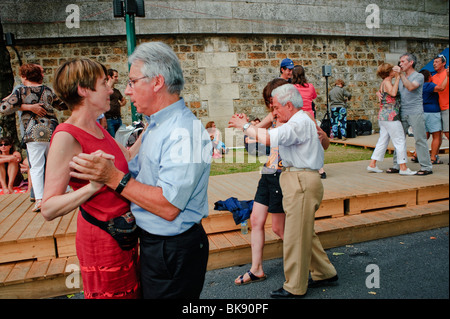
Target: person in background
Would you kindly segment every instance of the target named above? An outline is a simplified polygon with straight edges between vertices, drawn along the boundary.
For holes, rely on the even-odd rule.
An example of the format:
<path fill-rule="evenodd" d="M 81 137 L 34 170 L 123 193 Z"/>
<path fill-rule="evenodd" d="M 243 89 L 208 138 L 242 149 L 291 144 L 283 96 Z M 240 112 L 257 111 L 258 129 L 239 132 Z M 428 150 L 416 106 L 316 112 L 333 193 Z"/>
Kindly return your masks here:
<path fill-rule="evenodd" d="M 303 105 L 302 110 L 308 112 L 315 121 L 315 113 L 313 109 L 313 100 L 318 97 L 315 88 L 312 84 L 307 82 L 305 72 L 303 67 L 299 65 L 294 67 L 293 72 L 292 84 L 298 89 L 302 97 L 303 101 Z M 327 177 L 326 173 L 323 167 L 318 171 L 322 179 L 325 179 Z"/>
<path fill-rule="evenodd" d="M 209 134 L 211 139 L 211 142 L 213 146 L 213 158 L 221 158 L 223 154 L 229 153 L 228 152 L 228 150 L 226 146 L 222 140 L 221 134 L 219 129 L 217 129 L 214 121 L 209 121 L 205 126 L 205 127 Z"/>
<path fill-rule="evenodd" d="M 439 105 L 441 110 L 442 130 L 447 139 L 449 139 L 449 84 L 448 80 L 443 91 L 438 91 L 439 97 Z M 442 54 L 438 54 L 435 58 L 433 62 L 433 67 L 437 73 L 431 77 L 432 82 L 439 86 L 444 82 L 446 77 L 448 79 L 449 73 L 449 68 L 445 68 L 447 61 L 446 57 Z M 441 137 L 441 144 L 442 142 L 442 135 Z"/>
<path fill-rule="evenodd" d="M 333 139 L 339 139 L 339 136 L 341 136 L 342 140 L 346 140 L 347 122 L 347 109 L 346 111 L 347 101 L 351 100 L 351 95 L 345 88 L 344 90 L 345 82 L 341 79 L 335 80 L 335 86 L 329 93 L 330 104 L 331 112 L 331 119 L 332 131 Z"/>
<path fill-rule="evenodd" d="M 418 160 L 421 168 L 416 175 L 421 176 L 432 174 L 432 165 L 427 140 L 424 117 L 422 93 L 423 89 L 424 77 L 414 69 L 418 59 L 412 53 L 406 53 L 400 56 L 399 66 L 394 66 L 393 71 L 400 73 L 399 91 L 401 99 L 401 111 L 400 116 L 403 128 L 406 136 L 409 126 L 413 130 L 417 155 Z M 397 160 L 397 153 L 394 152 L 393 162 L 394 166 L 386 171 L 388 173 L 399 173 L 399 166 Z"/>
<path fill-rule="evenodd" d="M 292 60 L 287 58 L 285 59 L 283 59 L 280 64 L 280 78 L 284 79 L 290 83 L 292 80 L 292 74 L 294 66 L 294 64 Z"/>
<path fill-rule="evenodd" d="M 3 100 L 0 109 L 0 113 L 7 114 L 11 114 L 17 111 L 22 111 L 21 120 L 23 124 L 24 132 L 23 142 L 26 143 L 31 179 L 33 183 L 33 187 L 35 202 L 32 212 L 39 212 L 41 208 L 41 204 L 44 188 L 44 179 L 46 159 L 48 152 L 51 137 L 58 123 L 56 115 L 56 110 L 60 110 L 64 107 L 57 98 L 50 88 L 42 84 L 43 80 L 43 76 L 42 67 L 35 64 L 25 64 L 20 67 L 19 72 L 23 86 L 18 87 L 10 96 Z"/>
<path fill-rule="evenodd" d="M 398 95 L 398 88 L 400 80 L 400 76 L 398 72 L 393 71 L 393 64 L 385 63 L 378 67 L 377 74 L 382 80 L 379 91 L 381 95 L 380 108 L 378 115 L 380 130 L 380 135 L 378 141 L 371 157 L 371 162 L 367 168 L 367 172 L 376 173 L 384 172 L 376 166 L 378 161 L 383 161 L 390 139 L 391 139 L 397 153 L 400 170 L 400 175 L 414 175 L 417 171 L 411 171 L 406 165 L 407 161 L 406 144 L 406 140 L 400 119 L 400 99 Z M 392 83 L 394 78 L 394 83 Z"/>
<path fill-rule="evenodd" d="M 114 87 L 119 81 L 118 71 L 113 69 L 108 69 L 107 73 L 108 77 L 108 85 L 114 90 L 110 97 L 110 110 L 104 113 L 106 119 L 107 125 L 107 130 L 113 138 L 115 136 L 116 132 L 122 124 L 121 112 L 121 108 L 126 104 L 126 99 L 122 95 L 120 91 Z"/>
<path fill-rule="evenodd" d="M 445 76 L 444 80 L 438 85 L 432 82 L 431 72 L 427 70 L 421 70 L 419 73 L 423 74 L 424 78 L 423 93 L 423 104 L 425 124 L 427 135 L 427 139 L 432 135 L 431 150 L 431 160 L 433 165 L 438 164 L 444 164 L 439 158 L 439 150 L 442 139 L 442 125 L 441 110 L 439 102 L 439 92 L 443 92 L 448 83 L 448 76 Z M 415 154 L 412 160 L 417 161 Z"/>
<path fill-rule="evenodd" d="M 19 163 L 21 162 L 22 158 L 21 154 L 17 151 L 15 151 L 10 138 L 8 137 L 0 137 L 0 185 L 2 188 L 4 194 L 11 194 L 14 192 L 13 187 L 18 186 L 23 181 L 23 177 L 19 170 Z"/>

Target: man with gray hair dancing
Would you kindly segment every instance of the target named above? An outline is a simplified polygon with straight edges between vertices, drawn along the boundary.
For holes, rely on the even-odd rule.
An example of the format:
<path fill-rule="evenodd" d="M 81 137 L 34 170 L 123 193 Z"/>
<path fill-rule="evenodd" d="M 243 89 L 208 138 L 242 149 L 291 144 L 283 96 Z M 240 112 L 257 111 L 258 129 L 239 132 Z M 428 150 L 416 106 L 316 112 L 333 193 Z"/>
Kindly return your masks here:
<path fill-rule="evenodd" d="M 317 287 L 331 284 L 338 280 L 337 272 L 329 260 L 314 230 L 315 213 L 319 208 L 323 195 L 323 185 L 318 171 L 324 164 L 324 145 L 326 148 L 329 142 L 325 135 L 320 133 L 314 121 L 302 110 L 303 102 L 300 94 L 293 84 L 286 84 L 277 88 L 272 92 L 274 115 L 283 125 L 268 131 L 254 126 L 246 122 L 245 118 L 236 114 L 230 121 L 229 126 L 243 129 L 245 134 L 267 145 L 279 146 L 279 151 L 285 168 L 280 177 L 280 184 L 283 194 L 283 205 L 286 215 L 286 219 L 283 246 L 283 254 L 285 281 L 283 287 L 271 293 L 272 298 L 302 298 L 306 293 L 308 288 Z M 311 280 L 307 279 L 311 273 Z"/>
<path fill-rule="evenodd" d="M 145 115 L 148 125 L 142 137 L 139 153 L 128 163 L 130 174 L 125 174 L 115 169 L 107 154 L 100 157 L 93 154 L 81 154 L 73 158 L 73 168 L 81 173 L 74 172 L 73 176 L 103 183 L 131 201 L 131 210 L 141 231 L 140 242 L 141 283 L 144 298 L 157 299 L 164 298 L 195 299 L 199 298 L 204 283 L 209 251 L 208 239 L 200 221 L 208 215 L 207 191 L 210 169 L 211 152 L 209 135 L 199 121 L 187 107 L 180 95 L 184 82 L 182 71 L 178 58 L 168 45 L 158 42 L 142 43 L 128 59 L 131 64 L 128 83 L 125 93 L 135 105 L 138 112 Z"/>

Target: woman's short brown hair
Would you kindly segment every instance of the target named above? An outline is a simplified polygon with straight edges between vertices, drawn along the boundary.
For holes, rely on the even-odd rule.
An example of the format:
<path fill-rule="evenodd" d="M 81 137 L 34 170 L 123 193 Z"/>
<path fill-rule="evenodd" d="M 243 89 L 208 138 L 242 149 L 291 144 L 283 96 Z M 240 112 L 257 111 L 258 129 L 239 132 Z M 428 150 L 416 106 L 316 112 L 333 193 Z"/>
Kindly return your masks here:
<path fill-rule="evenodd" d="M 392 70 L 394 66 L 392 64 L 388 63 L 384 63 L 380 65 L 377 70 L 377 76 L 378 76 L 383 79 L 387 78 Z"/>
<path fill-rule="evenodd" d="M 282 85 L 287 84 L 289 82 L 282 78 L 276 78 L 268 83 L 263 90 L 263 98 L 267 108 L 271 111 L 272 111 L 270 104 L 271 94 L 274 89 Z"/>
<path fill-rule="evenodd" d="M 39 65 L 31 63 L 27 64 L 23 64 L 19 69 L 19 75 L 29 81 L 41 84 L 43 82 L 42 67 Z"/>
<path fill-rule="evenodd" d="M 98 62 L 85 58 L 80 58 L 67 61 L 60 66 L 56 72 L 53 83 L 53 87 L 55 92 L 61 100 L 65 102 L 69 109 L 73 111 L 73 107 L 81 103 L 83 98 L 78 93 L 78 86 L 95 91 L 96 82 L 98 78 L 106 76 L 107 70 L 105 66 Z"/>

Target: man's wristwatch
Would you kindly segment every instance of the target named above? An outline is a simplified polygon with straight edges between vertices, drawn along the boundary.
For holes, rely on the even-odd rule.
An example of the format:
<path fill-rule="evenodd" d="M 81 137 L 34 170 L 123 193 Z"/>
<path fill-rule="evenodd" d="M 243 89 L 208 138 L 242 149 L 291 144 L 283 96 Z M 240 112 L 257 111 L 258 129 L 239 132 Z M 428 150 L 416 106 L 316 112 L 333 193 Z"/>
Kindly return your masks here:
<path fill-rule="evenodd" d="M 124 176 L 115 190 L 115 193 L 116 191 L 119 195 L 121 193 L 129 181 L 131 177 L 131 175 L 132 174 L 128 173 L 124 175 Z"/>
<path fill-rule="evenodd" d="M 251 123 L 249 122 L 243 125 L 243 132 L 245 132 L 251 125 Z"/>

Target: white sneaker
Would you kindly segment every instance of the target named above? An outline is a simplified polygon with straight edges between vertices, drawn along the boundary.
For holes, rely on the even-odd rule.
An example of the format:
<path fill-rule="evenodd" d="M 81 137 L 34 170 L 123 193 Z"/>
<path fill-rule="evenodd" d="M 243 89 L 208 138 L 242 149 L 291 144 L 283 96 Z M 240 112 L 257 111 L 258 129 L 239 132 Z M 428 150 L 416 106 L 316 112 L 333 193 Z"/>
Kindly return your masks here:
<path fill-rule="evenodd" d="M 411 171 L 408 167 L 407 169 L 402 171 L 401 169 L 399 172 L 400 173 L 398 174 L 407 176 L 416 175 L 417 171 Z"/>
<path fill-rule="evenodd" d="M 375 173 L 381 173 L 384 171 L 380 169 L 376 166 L 375 168 L 368 166 L 367 167 L 367 171 Z"/>

